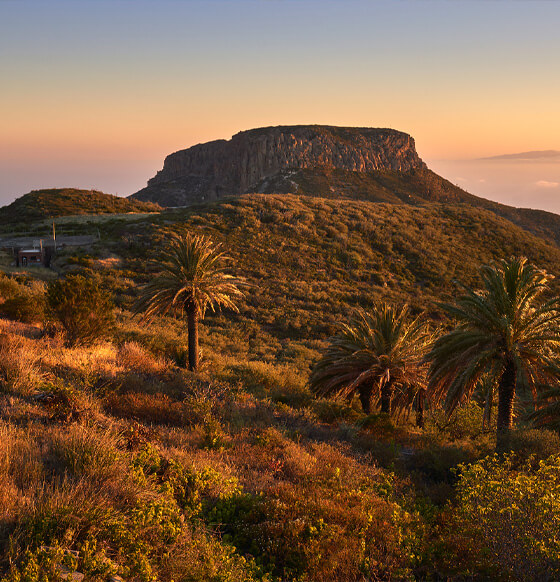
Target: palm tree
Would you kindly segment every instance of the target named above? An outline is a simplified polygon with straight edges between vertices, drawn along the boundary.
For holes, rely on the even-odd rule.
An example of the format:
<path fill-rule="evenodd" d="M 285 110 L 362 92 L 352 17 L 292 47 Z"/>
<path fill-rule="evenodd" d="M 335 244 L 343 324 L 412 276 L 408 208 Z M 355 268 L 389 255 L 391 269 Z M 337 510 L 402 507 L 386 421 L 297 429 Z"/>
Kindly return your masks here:
<path fill-rule="evenodd" d="M 316 395 L 349 398 L 358 392 L 364 412 L 370 414 L 373 398 L 379 398 L 382 412 L 391 413 L 393 399 L 401 404 L 403 394 L 412 394 L 412 400 L 417 390 L 411 390 L 411 386 L 422 387 L 423 371 L 422 359 L 426 352 L 429 338 L 426 324 L 417 318 L 409 322 L 409 310 L 407 305 L 400 310 L 384 303 L 377 303 L 369 313 L 362 310 L 346 324 L 341 325 L 340 333 L 332 338 L 322 357 L 313 368 L 310 379 L 310 387 Z"/>
<path fill-rule="evenodd" d="M 497 449 L 503 448 L 512 425 L 514 400 L 517 395 L 524 398 L 535 393 L 539 385 L 556 380 L 552 363 L 560 345 L 560 302 L 558 298 L 542 301 L 542 296 L 548 289 L 549 275 L 528 263 L 526 258 L 513 258 L 481 268 L 483 291 L 476 292 L 463 285 L 465 293 L 453 303 L 441 306 L 458 324 L 455 329 L 439 338 L 434 344 L 428 357 L 431 362 L 429 377 L 430 392 L 437 399 L 445 399 L 445 408 L 449 414 L 461 401 L 470 397 L 480 380 L 496 386 L 498 396 L 497 427 Z"/>
<path fill-rule="evenodd" d="M 555 362 L 556 366 L 554 373 L 556 380 L 555 382 L 548 382 L 546 386 L 540 387 L 536 401 L 531 403 L 532 406 L 526 406 L 524 411 L 523 420 L 527 421 L 537 428 L 544 428 L 557 431 L 560 431 L 560 362 Z"/>
<path fill-rule="evenodd" d="M 545 428 L 556 431 L 560 431 L 560 386 L 556 385 L 543 392 L 539 397 L 536 410 L 526 416 L 526 419 L 538 428 Z"/>
<path fill-rule="evenodd" d="M 136 313 L 144 312 L 144 319 L 150 319 L 156 315 L 164 315 L 170 313 L 181 316 L 186 314 L 188 327 L 188 353 L 189 369 L 194 371 L 198 369 L 199 354 L 198 341 L 198 323 L 204 316 L 207 308 L 214 310 L 222 306 L 239 311 L 233 300 L 243 295 L 238 286 L 243 284 L 241 280 L 225 273 L 224 268 L 229 259 L 224 253 L 219 251 L 220 245 L 215 244 L 208 238 L 203 235 L 188 235 L 183 236 L 172 234 L 169 245 L 152 264 L 161 271 L 142 288 L 134 309 Z"/>

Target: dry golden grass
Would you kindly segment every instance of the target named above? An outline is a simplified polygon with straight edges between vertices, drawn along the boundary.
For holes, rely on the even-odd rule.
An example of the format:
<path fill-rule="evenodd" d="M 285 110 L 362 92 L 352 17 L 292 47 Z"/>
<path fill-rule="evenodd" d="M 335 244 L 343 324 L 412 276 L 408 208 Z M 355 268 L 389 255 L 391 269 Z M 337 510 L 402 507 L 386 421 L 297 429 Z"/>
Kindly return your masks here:
<path fill-rule="evenodd" d="M 166 373 L 170 367 L 170 362 L 160 357 L 155 356 L 139 344 L 134 342 L 124 342 L 118 349 L 116 356 L 116 365 L 119 370 L 133 371 L 140 374 L 151 375 L 160 375 Z"/>
<path fill-rule="evenodd" d="M 85 347 L 66 348 L 58 342 L 54 345 L 44 342 L 47 348 L 44 352 L 43 361 L 44 365 L 53 369 L 65 369 L 80 374 L 96 373 L 105 375 L 109 377 L 113 376 L 119 371 L 116 362 L 117 349 L 111 344 L 107 343 L 91 347 Z"/>
<path fill-rule="evenodd" d="M 59 543 L 62 547 L 77 550 L 93 534 L 101 548 L 131 581 L 154 577 L 163 582 L 217 579 L 221 582 L 266 580 L 266 572 L 279 580 L 412 580 L 415 555 L 425 552 L 424 526 L 419 527 L 410 483 L 380 468 L 374 460 L 381 438 L 387 440 L 387 466 L 396 459 L 398 447 L 419 437 L 406 426 L 381 427 L 350 406 L 313 400 L 305 387 L 305 374 L 285 362 L 252 360 L 221 353 L 222 342 L 206 346 L 207 360 L 214 365 L 195 375 L 177 366 L 164 351 L 179 337 L 176 329 L 143 337 L 121 331 L 121 343 L 68 349 L 59 338 L 42 337 L 35 327 L 0 320 L 0 372 L 6 375 L 0 400 L 0 542 L 6 557 L 0 560 L 0 571 L 24 560 L 24 552 L 40 539 L 41 544 Z M 134 574 L 124 568 L 139 568 L 143 563 L 147 570 Z M 126 322 L 128 332 L 137 325 Z M 250 559 L 258 557 L 259 569 Z"/>
<path fill-rule="evenodd" d="M 39 325 L 34 325 L 11 320 L 10 319 L 0 318 L 0 333 L 4 333 L 23 336 L 29 338 L 40 338 L 42 334 L 42 331 Z"/>
<path fill-rule="evenodd" d="M 13 518 L 14 512 L 28 505 L 39 485 L 43 482 L 45 475 L 42 460 L 42 451 L 40 446 L 31 436 L 28 430 L 15 427 L 3 422 L 0 426 L 0 514 L 3 520 Z"/>
<path fill-rule="evenodd" d="M 112 415 L 121 418 L 134 419 L 149 424 L 164 424 L 174 426 L 183 426 L 190 424 L 189 419 L 189 412 L 184 403 L 174 401 L 164 394 L 148 394 L 141 392 L 128 392 L 124 393 L 112 393 L 107 396 L 104 402 L 104 410 Z"/>
<path fill-rule="evenodd" d="M 23 336 L 9 333 L 0 333 L 0 385 L 2 390 L 9 393 L 23 395 L 28 395 L 35 391 L 46 378 L 46 373 L 41 370 L 42 346 L 35 340 L 31 340 Z"/>
<path fill-rule="evenodd" d="M 128 491 L 126 476 L 126 467 L 116 448 L 117 440 L 114 433 L 78 425 L 19 428 L 2 423 L 0 427 L 0 503 L 2 519 L 16 521 L 21 514 L 49 511 L 55 505 L 63 505 L 68 496 L 72 497 L 85 490 L 89 492 L 75 505 L 76 510 L 87 500 L 91 505 L 99 497 L 98 486 L 114 489 L 114 482 L 119 482 L 118 489 Z"/>
<path fill-rule="evenodd" d="M 114 255 L 112 255 L 105 258 L 93 260 L 93 267 L 99 269 L 115 269 L 120 268 L 123 262 L 122 258 L 118 257 Z"/>

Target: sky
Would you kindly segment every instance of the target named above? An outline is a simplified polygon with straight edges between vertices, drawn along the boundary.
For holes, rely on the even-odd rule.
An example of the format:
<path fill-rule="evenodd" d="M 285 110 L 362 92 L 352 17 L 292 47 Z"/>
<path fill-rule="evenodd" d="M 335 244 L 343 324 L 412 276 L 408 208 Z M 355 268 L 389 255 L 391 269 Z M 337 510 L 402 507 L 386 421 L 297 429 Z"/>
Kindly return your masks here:
<path fill-rule="evenodd" d="M 4 204 L 33 189 L 52 187 L 94 188 L 124 196 L 139 190 L 161 168 L 166 154 L 212 139 L 228 138 L 239 131 L 261 126 L 301 124 L 389 127 L 412 134 L 420 155 L 433 170 L 475 194 L 520 206 L 542 208 L 560 213 L 560 160 L 478 160 L 485 157 L 535 150 L 560 150 L 560 77 L 558 73 L 560 0 L 0 0 L 0 204 Z"/>

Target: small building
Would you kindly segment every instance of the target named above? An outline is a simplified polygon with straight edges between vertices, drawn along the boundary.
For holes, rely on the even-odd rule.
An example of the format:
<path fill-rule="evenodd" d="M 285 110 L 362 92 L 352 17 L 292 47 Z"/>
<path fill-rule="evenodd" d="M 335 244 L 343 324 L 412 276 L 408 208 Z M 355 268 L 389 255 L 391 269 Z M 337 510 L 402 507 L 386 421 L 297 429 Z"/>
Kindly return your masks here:
<path fill-rule="evenodd" d="M 32 266 L 42 266 L 50 269 L 52 261 L 58 250 L 67 247 L 82 247 L 91 245 L 99 240 L 98 236 L 92 235 L 66 235 L 58 237 L 51 236 L 43 238 L 35 238 L 32 236 L 21 236 L 13 237 L 9 235 L 4 238 L 0 237 L 0 249 L 10 253 L 14 258 L 13 264 L 18 267 L 26 268 Z"/>
<path fill-rule="evenodd" d="M 16 266 L 20 267 L 35 266 L 46 266 L 46 254 L 43 248 L 34 248 L 32 249 L 20 249 L 17 251 Z"/>

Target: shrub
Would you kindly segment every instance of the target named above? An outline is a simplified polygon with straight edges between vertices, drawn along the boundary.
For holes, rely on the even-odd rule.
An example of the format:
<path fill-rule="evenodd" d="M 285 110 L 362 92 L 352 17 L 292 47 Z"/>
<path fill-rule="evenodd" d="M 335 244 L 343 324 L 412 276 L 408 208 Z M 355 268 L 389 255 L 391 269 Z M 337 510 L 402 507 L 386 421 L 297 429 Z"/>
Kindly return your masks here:
<path fill-rule="evenodd" d="M 9 298 L 14 296 L 20 292 L 22 285 L 12 278 L 0 273 L 0 297 L 5 298 Z"/>
<path fill-rule="evenodd" d="M 0 313 L 10 319 L 27 323 L 40 323 L 44 321 L 45 299 L 44 285 L 36 281 L 29 285 L 19 283 L 13 279 L 4 277 L 0 279 L 0 295 L 4 300 L 0 307 Z"/>
<path fill-rule="evenodd" d="M 470 401 L 456 408 L 451 415 L 447 416 L 443 409 L 437 408 L 428 414 L 425 430 L 427 434 L 440 438 L 444 436 L 451 441 L 460 440 L 468 438 L 472 439 L 480 436 L 483 432 L 482 422 L 483 412 L 482 408 L 474 402 Z"/>
<path fill-rule="evenodd" d="M 114 327 L 114 306 L 110 295 L 100 288 L 99 284 L 96 280 L 78 275 L 72 275 L 65 279 L 56 281 L 49 284 L 46 295 L 48 315 L 53 319 L 61 324 L 66 334 L 67 342 L 71 345 L 85 345 L 92 344 L 109 335 Z"/>
<path fill-rule="evenodd" d="M 1 582 L 40 582 L 44 580 L 48 580 L 54 582 L 62 582 L 65 580 L 73 579 L 72 573 L 76 571 L 78 561 L 74 553 L 70 552 L 66 552 L 59 546 L 52 547 L 42 547 L 34 551 L 28 549 L 25 553 L 23 559 L 17 568 L 13 564 L 7 577 L 3 578 Z"/>
<path fill-rule="evenodd" d="M 514 469 L 516 461 L 514 454 L 501 459 L 495 455 L 471 465 L 462 467 L 462 474 L 457 488 L 458 506 L 456 518 L 464 537 L 477 541 L 482 556 L 486 554 L 502 572 L 507 573 L 510 579 L 523 581 L 560 579 L 560 540 L 557 535 L 560 528 L 560 456 L 552 456 L 549 460 L 540 462 L 535 471 L 527 464 L 519 470 Z"/>
<path fill-rule="evenodd" d="M 183 368 L 188 368 L 188 348 L 182 345 L 174 343 L 170 345 L 167 351 L 167 355 L 178 367 Z"/>
<path fill-rule="evenodd" d="M 41 387 L 43 392 L 40 395 L 40 400 L 43 404 L 50 414 L 51 421 L 60 422 L 69 422 L 74 420 L 78 420 L 90 413 L 90 407 L 84 394 L 79 392 L 72 384 L 68 384 L 58 379 L 54 381 L 45 382 Z"/>
<path fill-rule="evenodd" d="M 415 452 L 407 461 L 407 467 L 411 470 L 422 476 L 423 482 L 454 484 L 457 480 L 457 473 L 456 469 L 458 465 L 474 461 L 478 458 L 475 451 L 463 446 L 450 445 L 444 446 L 433 445 Z"/>
<path fill-rule="evenodd" d="M 36 444 L 34 454 L 39 463 L 43 459 L 45 472 L 33 476 L 33 483 L 24 483 L 25 496 L 30 502 L 17 504 L 17 523 L 4 522 L 0 538 L 0 581 L 5 582 L 32 582 L 71 579 L 71 572 L 78 570 L 89 580 L 107 580 L 116 575 L 139 581 L 169 580 L 239 582 L 265 580 L 251 558 L 243 558 L 233 548 L 224 546 L 199 526 L 202 509 L 210 500 L 219 501 L 240 494 L 237 478 L 224 476 L 211 468 L 194 469 L 164 456 L 149 444 L 131 456 L 117 449 L 117 434 L 74 426 L 65 435 L 60 431 L 50 432 Z M 20 470 L 8 458 L 14 450 L 18 465 L 23 455 L 18 453 L 22 440 L 28 433 L 0 428 L 0 435 L 8 446 L 0 446 L 0 500 L 2 473 Z M 53 468 L 57 468 L 59 477 L 54 478 Z"/>
<path fill-rule="evenodd" d="M 360 413 L 346 403 L 342 402 L 324 399 L 320 399 L 312 403 L 312 408 L 322 422 L 331 423 L 343 421 L 351 422 L 355 422 L 361 417 Z"/>
<path fill-rule="evenodd" d="M 560 437 L 556 432 L 544 429 L 526 429 L 522 430 L 511 431 L 509 437 L 509 447 L 510 451 L 516 453 L 518 459 L 528 459 L 532 457 L 537 460 L 542 460 L 546 459 L 552 455 L 560 453 Z"/>
<path fill-rule="evenodd" d="M 43 321 L 44 317 L 44 302 L 39 298 L 30 294 L 25 293 L 8 299 L 2 304 L 1 309 L 2 314 L 11 319 L 25 323 L 39 323 Z"/>
<path fill-rule="evenodd" d="M 295 371 L 291 367 L 284 365 L 278 365 L 261 361 L 250 361 L 228 366 L 226 369 L 225 379 L 232 383 L 240 382 L 246 390 L 253 392 L 259 395 L 269 395 L 271 392 L 276 393 L 281 393 L 285 396 L 292 392 L 300 394 L 305 392 L 305 381 L 302 376 Z M 305 400 L 310 401 L 311 399 L 310 395 L 307 391 Z"/>

